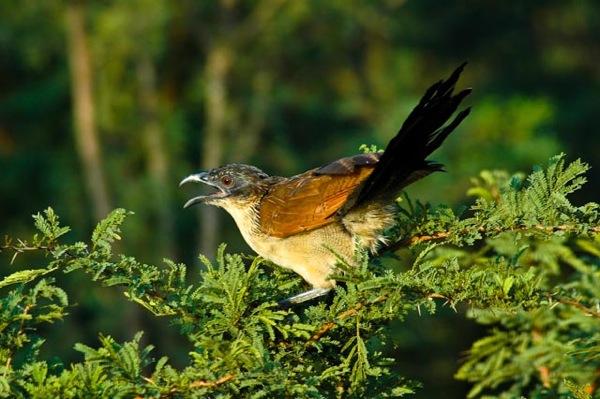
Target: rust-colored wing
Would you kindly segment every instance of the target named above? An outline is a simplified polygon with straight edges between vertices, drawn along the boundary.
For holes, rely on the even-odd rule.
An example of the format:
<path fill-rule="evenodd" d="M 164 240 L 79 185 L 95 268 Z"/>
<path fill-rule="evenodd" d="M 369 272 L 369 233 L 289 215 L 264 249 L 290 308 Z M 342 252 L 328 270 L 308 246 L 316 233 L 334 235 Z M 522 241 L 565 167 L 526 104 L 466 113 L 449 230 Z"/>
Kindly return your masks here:
<path fill-rule="evenodd" d="M 260 211 L 261 229 L 264 233 L 277 237 L 284 237 L 317 228 L 333 222 L 335 213 L 342 207 L 351 193 L 370 175 L 379 159 L 380 153 L 358 155 L 340 159 L 320 168 L 314 169 L 285 180 L 271 187 L 261 203 Z"/>

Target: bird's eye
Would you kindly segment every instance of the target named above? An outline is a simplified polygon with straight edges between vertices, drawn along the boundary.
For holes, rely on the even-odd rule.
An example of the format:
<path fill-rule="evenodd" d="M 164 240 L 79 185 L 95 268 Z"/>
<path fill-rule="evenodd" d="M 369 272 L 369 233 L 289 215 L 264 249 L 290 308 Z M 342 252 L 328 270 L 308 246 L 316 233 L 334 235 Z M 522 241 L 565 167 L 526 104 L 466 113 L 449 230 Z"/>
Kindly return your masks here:
<path fill-rule="evenodd" d="M 228 187 L 232 185 L 233 183 L 233 179 L 229 176 L 222 176 L 220 180 L 222 185 L 226 187 Z"/>

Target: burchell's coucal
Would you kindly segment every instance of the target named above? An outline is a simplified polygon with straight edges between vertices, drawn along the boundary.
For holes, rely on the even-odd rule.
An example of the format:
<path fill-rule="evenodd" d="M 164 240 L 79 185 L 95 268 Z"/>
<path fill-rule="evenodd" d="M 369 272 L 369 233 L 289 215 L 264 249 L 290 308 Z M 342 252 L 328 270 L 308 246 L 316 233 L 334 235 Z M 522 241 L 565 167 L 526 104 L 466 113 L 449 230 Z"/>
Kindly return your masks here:
<path fill-rule="evenodd" d="M 369 249 L 373 254 L 386 239 L 385 231 L 394 225 L 397 213 L 396 199 L 403 188 L 435 171 L 442 170 L 442 165 L 425 159 L 435 150 L 469 113 L 470 109 L 462 110 L 446 127 L 446 124 L 470 89 L 454 94 L 454 87 L 465 64 L 462 64 L 446 81 L 439 81 L 428 89 L 383 153 L 362 154 L 340 159 L 323 166 L 288 178 L 268 175 L 256 167 L 242 164 L 231 164 L 187 176 L 179 185 L 190 182 L 204 183 L 218 189 L 213 194 L 194 197 L 185 204 L 185 208 L 200 203 L 222 207 L 233 217 L 242 235 L 251 248 L 261 256 L 280 266 L 293 270 L 312 285 L 313 289 L 289 299 L 292 304 L 325 294 L 336 284 L 329 277 L 338 261 L 335 255 L 345 257 L 351 264 L 357 245 Z"/>

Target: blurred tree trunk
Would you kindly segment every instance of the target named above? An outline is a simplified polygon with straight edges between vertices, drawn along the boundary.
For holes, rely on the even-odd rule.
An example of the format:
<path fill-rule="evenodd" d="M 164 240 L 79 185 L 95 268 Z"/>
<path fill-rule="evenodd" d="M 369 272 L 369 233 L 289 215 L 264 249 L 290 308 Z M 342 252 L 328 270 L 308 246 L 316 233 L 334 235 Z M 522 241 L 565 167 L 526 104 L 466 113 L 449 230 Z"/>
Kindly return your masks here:
<path fill-rule="evenodd" d="M 221 164 L 224 158 L 223 144 L 227 129 L 227 79 L 231 64 L 232 53 L 226 44 L 217 42 L 208 47 L 204 74 L 205 84 L 205 112 L 206 122 L 201 151 L 201 169 L 208 169 L 213 168 Z M 219 217 L 216 207 L 208 206 L 199 207 L 199 214 L 201 219 L 200 252 L 209 256 L 214 252 L 220 240 L 218 235 Z"/>
<path fill-rule="evenodd" d="M 66 14 L 67 36 L 73 106 L 74 130 L 77 151 L 83 168 L 83 175 L 88 195 L 92 204 L 94 219 L 98 221 L 106 216 L 112 208 L 105 177 L 98 135 L 95 124 L 94 103 L 92 88 L 91 64 L 85 29 L 85 4 L 81 1 L 73 0 L 66 3 Z"/>
<path fill-rule="evenodd" d="M 145 148 L 147 166 L 151 177 L 152 190 L 151 207 L 153 207 L 158 220 L 158 253 L 170 258 L 174 258 L 174 217 L 171 207 L 171 190 L 168 176 L 169 162 L 165 140 L 165 133 L 159 121 L 159 99 L 156 81 L 156 71 L 149 54 L 144 52 L 139 56 L 137 72 L 139 83 L 140 102 L 143 115 L 142 121 L 143 125 L 142 138 Z"/>
<path fill-rule="evenodd" d="M 235 162 L 241 163 L 248 162 L 251 157 L 257 150 L 260 140 L 261 134 L 265 126 L 270 99 L 270 92 L 272 85 L 272 80 L 268 72 L 263 70 L 258 70 L 252 78 L 252 94 L 251 103 L 249 107 L 248 114 L 245 118 L 237 118 L 235 127 L 232 129 L 238 133 L 236 147 L 236 158 Z"/>
<path fill-rule="evenodd" d="M 286 0 L 258 1 L 248 13 L 240 10 L 240 3 L 235 0 L 221 0 L 215 18 L 219 26 L 209 32 L 203 31 L 202 38 L 211 37 L 207 42 L 202 41 L 206 54 L 206 61 L 203 77 L 205 84 L 205 126 L 201 152 L 201 169 L 209 169 L 221 165 L 233 153 L 233 162 L 247 162 L 259 145 L 260 135 L 264 127 L 270 98 L 271 80 L 269 73 L 259 68 L 257 62 L 257 71 L 250 77 L 252 85 L 249 104 L 247 98 L 229 98 L 227 86 L 232 78 L 230 74 L 237 48 L 245 48 L 255 41 L 264 32 L 270 21 L 274 20 Z M 201 224 L 200 237 L 200 252 L 207 255 L 213 254 L 221 238 L 219 234 L 219 211 L 214 207 L 205 206 L 198 209 Z M 232 151 L 226 151 L 225 142 L 231 143 Z M 241 20 L 239 15 L 245 15 Z"/>

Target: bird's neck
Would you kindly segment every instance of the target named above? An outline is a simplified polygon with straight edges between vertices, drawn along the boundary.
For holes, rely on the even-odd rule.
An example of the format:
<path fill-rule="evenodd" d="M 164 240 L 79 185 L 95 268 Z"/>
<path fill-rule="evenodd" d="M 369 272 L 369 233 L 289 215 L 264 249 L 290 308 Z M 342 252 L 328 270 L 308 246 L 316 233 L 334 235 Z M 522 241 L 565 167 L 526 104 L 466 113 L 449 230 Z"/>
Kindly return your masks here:
<path fill-rule="evenodd" d="M 242 234 L 247 242 L 249 237 L 260 233 L 260 218 L 259 214 L 261 200 L 268 191 L 268 186 L 256 184 L 252 186 L 247 187 L 243 193 L 239 193 L 213 204 L 225 209 L 233 218 Z"/>

